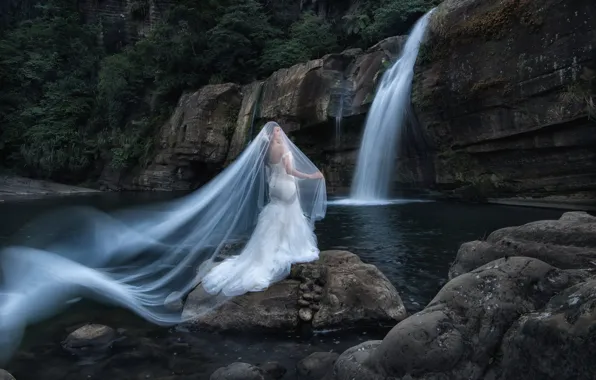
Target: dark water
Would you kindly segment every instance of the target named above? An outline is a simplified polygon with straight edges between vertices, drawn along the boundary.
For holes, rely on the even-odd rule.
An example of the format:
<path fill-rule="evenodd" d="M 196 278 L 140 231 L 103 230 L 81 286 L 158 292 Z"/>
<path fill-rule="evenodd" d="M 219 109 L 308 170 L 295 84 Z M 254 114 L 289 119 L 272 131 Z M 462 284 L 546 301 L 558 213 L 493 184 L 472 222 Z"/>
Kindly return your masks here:
<path fill-rule="evenodd" d="M 297 361 L 314 351 L 341 351 L 362 341 L 382 338 L 386 330 L 357 331 L 306 336 L 287 335 L 273 336 L 247 336 L 183 332 L 151 325 L 125 311 L 82 301 L 58 316 L 28 329 L 24 343 L 7 368 L 18 380 L 35 379 L 157 379 L 206 379 L 217 368 L 239 360 L 254 364 L 277 360 L 290 370 L 284 379 L 296 379 L 293 369 Z M 542 219 L 556 219 L 563 211 L 506 206 L 480 205 L 440 202 L 428 202 L 369 207 L 329 206 L 327 218 L 316 226 L 321 250 L 334 249 L 346 249 L 359 255 L 363 261 L 377 265 L 396 287 L 400 293 L 408 311 L 416 312 L 429 302 L 444 283 L 448 269 L 461 243 L 485 237 L 495 229 Z M 109 194 L 0 204 L 0 245 L 6 244 L 10 236 L 35 216 L 57 207 L 76 204 L 92 205 L 107 211 L 131 205 L 170 198 L 171 194 L 147 193 Z M 126 340 L 115 344 L 110 356 L 84 362 L 62 351 L 60 343 L 70 331 L 88 322 L 101 323 L 123 330 Z"/>

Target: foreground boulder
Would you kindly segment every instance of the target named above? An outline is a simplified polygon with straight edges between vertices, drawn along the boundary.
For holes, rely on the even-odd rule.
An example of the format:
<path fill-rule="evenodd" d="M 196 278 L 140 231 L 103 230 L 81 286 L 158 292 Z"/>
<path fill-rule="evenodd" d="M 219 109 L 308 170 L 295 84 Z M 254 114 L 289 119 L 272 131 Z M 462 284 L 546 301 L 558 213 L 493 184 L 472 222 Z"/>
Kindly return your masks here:
<path fill-rule="evenodd" d="M 320 259 L 316 262 L 294 265 L 288 279 L 272 285 L 266 291 L 250 293 L 232 299 L 212 309 L 204 310 L 209 298 L 200 287 L 190 293 L 184 307 L 183 316 L 189 320 L 188 325 L 192 328 L 223 331 L 248 331 L 252 330 L 285 331 L 308 327 L 316 329 L 361 327 L 367 324 L 394 324 L 406 318 L 406 312 L 398 292 L 384 275 L 373 265 L 365 264 L 353 253 L 342 251 L 328 251 L 320 253 Z"/>
<path fill-rule="evenodd" d="M 522 256 L 536 258 L 562 269 L 596 268 L 596 218 L 584 212 L 567 212 L 558 220 L 550 220 L 533 222 L 517 227 L 508 227 L 492 232 L 485 241 L 476 241 L 465 243 L 460 247 L 455 261 L 450 269 L 449 274 L 450 279 L 457 277 L 491 261 L 505 257 Z"/>
<path fill-rule="evenodd" d="M 596 280 L 592 279 L 572 287 L 552 298 L 543 310 L 525 315 L 517 321 L 505 336 L 496 360 L 486 377 L 487 380 L 506 380 L 510 379 L 523 380 L 543 379 L 547 380 L 584 380 L 593 379 L 596 368 L 593 357 L 596 352 L 596 313 L 594 309 L 596 302 Z"/>
<path fill-rule="evenodd" d="M 341 355 L 335 365 L 334 378 L 339 380 L 358 379 L 444 379 L 465 380 L 482 379 L 500 345 L 503 336 L 522 315 L 537 311 L 544 307 L 552 296 L 580 281 L 581 277 L 553 267 L 536 259 L 520 257 L 497 260 L 454 279 L 447 283 L 425 309 L 401 322 L 391 330 L 382 342 L 368 342 Z"/>
<path fill-rule="evenodd" d="M 10 373 L 3 369 L 0 369 L 0 380 L 15 380 L 15 379 Z"/>

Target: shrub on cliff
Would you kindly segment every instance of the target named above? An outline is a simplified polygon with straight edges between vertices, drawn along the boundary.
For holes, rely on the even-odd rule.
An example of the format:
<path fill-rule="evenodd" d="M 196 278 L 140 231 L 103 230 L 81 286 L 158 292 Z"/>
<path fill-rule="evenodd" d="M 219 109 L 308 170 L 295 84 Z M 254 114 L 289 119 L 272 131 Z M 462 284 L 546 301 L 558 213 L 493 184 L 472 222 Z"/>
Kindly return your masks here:
<path fill-rule="evenodd" d="M 37 15 L 32 19 L 21 22 L 16 27 L 5 32 L 0 41 L 0 81 L 2 89 L 0 97 L 0 160 L 6 166 L 16 166 L 26 168 L 27 172 L 37 176 L 49 176 L 60 173 L 75 173 L 88 165 L 93 154 L 93 144 L 90 140 L 85 125 L 93 107 L 97 68 L 100 51 L 97 45 L 97 33 L 92 27 L 80 25 L 77 14 L 64 11 L 61 2 L 57 1 L 37 8 Z"/>

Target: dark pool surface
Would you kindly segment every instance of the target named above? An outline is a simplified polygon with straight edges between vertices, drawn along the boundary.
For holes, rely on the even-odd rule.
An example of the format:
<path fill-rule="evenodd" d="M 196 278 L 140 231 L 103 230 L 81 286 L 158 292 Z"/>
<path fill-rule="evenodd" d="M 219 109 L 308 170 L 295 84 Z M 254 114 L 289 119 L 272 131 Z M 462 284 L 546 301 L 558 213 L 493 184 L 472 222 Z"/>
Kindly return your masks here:
<path fill-rule="evenodd" d="M 365 340 L 382 338 L 387 330 L 334 333 L 311 336 L 284 334 L 277 336 L 231 336 L 203 333 L 191 333 L 153 326 L 125 311 L 83 301 L 52 319 L 30 328 L 20 350 L 6 367 L 17 379 L 113 379 L 206 379 L 217 368 L 239 360 L 254 364 L 277 360 L 290 370 L 284 379 L 295 379 L 294 368 L 297 361 L 314 351 L 342 351 Z M 377 265 L 399 291 L 408 311 L 416 312 L 432 299 L 445 281 L 448 269 L 461 243 L 485 237 L 495 229 L 542 219 L 557 219 L 563 211 L 558 210 L 489 205 L 480 205 L 444 202 L 417 202 L 382 206 L 329 206 L 326 219 L 316 225 L 321 250 L 344 249 L 358 254 L 365 262 Z M 146 193 L 105 194 L 4 203 L 0 203 L 0 245 L 7 243 L 11 235 L 18 231 L 21 226 L 43 212 L 67 205 L 90 205 L 108 211 L 135 204 L 168 199 L 172 194 Z M 125 330 L 127 340 L 116 345 L 110 357 L 83 362 L 61 350 L 60 343 L 71 330 L 89 322 L 100 323 Z"/>

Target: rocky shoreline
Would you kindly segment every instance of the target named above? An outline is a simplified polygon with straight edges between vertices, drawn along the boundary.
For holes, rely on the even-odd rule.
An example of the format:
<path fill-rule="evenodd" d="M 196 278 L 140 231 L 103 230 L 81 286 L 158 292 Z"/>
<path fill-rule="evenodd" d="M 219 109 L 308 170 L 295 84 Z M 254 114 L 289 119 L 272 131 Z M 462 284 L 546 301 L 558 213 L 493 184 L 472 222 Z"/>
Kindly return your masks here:
<path fill-rule="evenodd" d="M 396 290 L 374 266 L 363 264 L 357 256 L 345 251 L 322 252 L 319 262 L 295 265 L 289 278 L 263 292 L 246 295 L 194 320 L 187 328 L 207 329 L 234 333 L 287 333 L 298 330 L 305 322 L 321 328 L 345 328 L 390 321 L 397 323 L 382 340 L 366 341 L 342 352 L 316 352 L 295 361 L 295 368 L 289 368 L 275 361 L 260 363 L 243 362 L 241 358 L 213 372 L 211 380 L 284 379 L 292 370 L 301 379 L 329 380 L 444 379 L 478 380 L 547 379 L 590 379 L 596 369 L 589 357 L 594 350 L 593 334 L 596 322 L 596 217 L 584 212 L 566 212 L 557 220 L 546 220 L 496 230 L 483 241 L 473 241 L 462 244 L 448 274 L 448 281 L 423 311 L 408 316 Z M 80 360 L 98 355 L 116 355 L 121 360 L 147 360 L 149 344 L 127 336 L 127 332 L 103 325 L 86 325 L 74 331 L 64 339 L 62 349 Z M 182 344 L 173 355 L 182 361 L 186 345 Z M 175 371 L 177 376 L 156 378 L 172 380 L 190 379 Z M 185 309 L 194 310 L 193 297 L 188 298 Z M 312 318 L 303 318 L 306 307 L 313 314 Z"/>
<path fill-rule="evenodd" d="M 99 190 L 67 185 L 41 180 L 37 180 L 15 176 L 0 175 L 0 202 L 20 200 L 29 200 L 50 197 L 75 195 L 96 194 L 101 192 Z"/>

